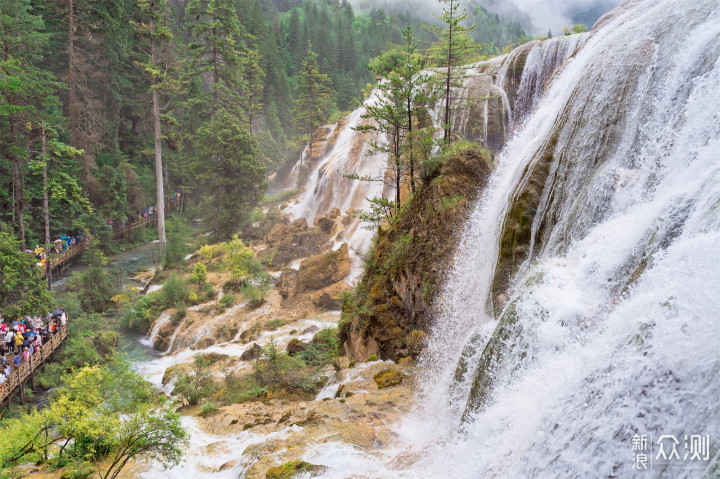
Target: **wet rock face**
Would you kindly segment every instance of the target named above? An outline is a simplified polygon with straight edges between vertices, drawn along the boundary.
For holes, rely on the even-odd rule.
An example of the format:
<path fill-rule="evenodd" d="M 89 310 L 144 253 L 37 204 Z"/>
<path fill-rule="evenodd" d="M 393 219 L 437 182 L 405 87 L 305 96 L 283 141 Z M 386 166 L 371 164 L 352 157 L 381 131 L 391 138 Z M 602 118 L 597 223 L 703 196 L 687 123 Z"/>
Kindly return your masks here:
<path fill-rule="evenodd" d="M 424 341 L 422 333 L 429 330 L 432 303 L 443 279 L 458 240 L 456 234 L 465 218 L 472 198 L 483 188 L 490 174 L 490 152 L 475 146 L 447 159 L 430 183 L 416 193 L 412 202 L 389 230 L 381 230 L 363 277 L 350 300 L 344 305 L 341 334 L 347 354 L 351 359 L 364 360 L 374 353 L 385 360 L 420 354 Z"/>
<path fill-rule="evenodd" d="M 258 257 L 266 264 L 274 268 L 282 268 L 294 260 L 318 254 L 331 249 L 332 245 L 332 239 L 339 233 L 345 229 L 344 218 L 338 208 L 334 208 L 330 213 L 317 219 L 315 227 L 309 227 L 305 218 L 300 218 L 289 224 L 276 224 L 269 231 L 264 240 L 268 247 L 258 253 Z"/>
<path fill-rule="evenodd" d="M 319 290 L 342 280 L 350 273 L 351 263 L 347 244 L 345 243 L 336 251 L 331 251 L 307 258 L 301 262 L 299 272 L 299 291 Z"/>
<path fill-rule="evenodd" d="M 311 299 L 314 305 L 318 308 L 334 311 L 339 311 L 342 306 L 342 301 L 340 298 L 342 294 L 352 291 L 352 289 L 345 281 L 341 281 L 312 294 Z"/>
<path fill-rule="evenodd" d="M 374 377 L 375 382 L 376 382 L 378 389 L 381 389 L 389 387 L 396 386 L 403 383 L 404 378 L 404 374 L 396 369 L 389 368 L 381 371 L 377 373 Z"/>

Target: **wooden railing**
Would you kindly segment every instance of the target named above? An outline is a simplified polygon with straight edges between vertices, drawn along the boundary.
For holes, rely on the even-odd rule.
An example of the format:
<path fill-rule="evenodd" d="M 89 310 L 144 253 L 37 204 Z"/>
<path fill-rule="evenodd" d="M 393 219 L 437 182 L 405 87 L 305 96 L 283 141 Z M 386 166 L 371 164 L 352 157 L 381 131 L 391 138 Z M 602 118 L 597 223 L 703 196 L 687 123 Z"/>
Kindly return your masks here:
<path fill-rule="evenodd" d="M 43 269 L 45 274 L 47 275 L 48 267 L 52 268 L 56 268 L 78 256 L 84 251 L 85 247 L 85 243 L 82 242 L 69 248 L 69 249 L 58 254 L 49 255 L 48 259 L 43 265 Z"/>
<path fill-rule="evenodd" d="M 58 267 L 80 255 L 84 251 L 86 244 L 81 242 L 58 254 L 54 254 L 48 255 L 48 260 L 42 265 L 45 276 L 47 276 L 48 271 Z M 153 215 L 134 222 L 126 226 L 113 229 L 112 234 L 112 239 L 118 239 L 139 228 L 143 228 L 148 225 L 157 225 L 157 213 Z M 182 206 L 185 196 L 183 195 L 167 201 L 165 208 L 166 213 L 174 210 Z"/>
<path fill-rule="evenodd" d="M 13 367 L 13 372 L 0 387 L 0 404 L 3 404 L 5 401 L 16 388 L 23 385 L 26 381 L 38 368 L 42 366 L 53 353 L 63 343 L 67 336 L 68 332 L 68 325 L 66 322 L 55 334 L 51 333 L 47 342 L 40 346 L 40 350 L 35 352 L 28 360 L 22 363 L 17 368 Z"/>

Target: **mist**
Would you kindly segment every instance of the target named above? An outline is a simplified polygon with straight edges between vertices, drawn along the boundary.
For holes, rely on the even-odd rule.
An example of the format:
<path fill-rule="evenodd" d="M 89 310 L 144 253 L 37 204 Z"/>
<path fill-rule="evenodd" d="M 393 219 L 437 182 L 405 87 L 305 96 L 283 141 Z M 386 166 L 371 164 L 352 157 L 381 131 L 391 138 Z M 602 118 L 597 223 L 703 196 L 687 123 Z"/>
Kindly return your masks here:
<path fill-rule="evenodd" d="M 569 26 L 576 23 L 586 23 L 589 29 L 602 14 L 606 13 L 619 4 L 621 0 L 480 0 L 480 4 L 492 11 L 505 17 L 522 22 L 531 34 L 542 34 L 551 29 L 556 35 L 561 32 L 563 26 Z"/>
<path fill-rule="evenodd" d="M 589 29 L 599 17 L 619 4 L 622 0 L 468 0 L 460 3 L 470 11 L 478 6 L 482 6 L 506 19 L 521 24 L 529 34 L 544 34 L 551 30 L 556 35 L 561 33 L 563 26 L 578 23 L 585 23 Z M 441 13 L 442 6 L 437 0 L 350 0 L 354 7 L 364 11 L 373 8 L 382 8 L 387 11 L 410 12 L 415 16 L 434 22 L 438 21 L 432 15 Z"/>

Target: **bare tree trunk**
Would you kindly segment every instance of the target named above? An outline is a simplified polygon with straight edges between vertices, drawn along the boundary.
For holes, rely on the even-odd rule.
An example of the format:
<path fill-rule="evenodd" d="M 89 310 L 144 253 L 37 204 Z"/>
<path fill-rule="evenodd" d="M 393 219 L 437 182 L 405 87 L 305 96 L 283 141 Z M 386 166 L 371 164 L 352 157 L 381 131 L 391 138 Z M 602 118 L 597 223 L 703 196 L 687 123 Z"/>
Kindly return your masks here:
<path fill-rule="evenodd" d="M 452 50 L 452 42 L 453 26 L 451 21 L 448 25 L 449 29 L 448 46 L 447 76 L 446 81 L 446 91 L 445 112 L 444 119 L 445 123 L 444 128 L 444 141 L 449 143 L 450 135 L 450 105 L 451 83 Z M 451 17 L 454 17 L 454 7 L 451 1 L 450 8 L 450 13 Z"/>
<path fill-rule="evenodd" d="M 49 202 L 48 191 L 48 183 L 47 154 L 47 146 L 45 124 L 44 126 L 44 119 L 41 123 L 41 150 L 44 160 L 42 172 L 43 190 L 43 206 L 44 228 L 44 238 L 45 244 L 50 244 L 51 240 L 50 235 Z"/>
<path fill-rule="evenodd" d="M 47 144 L 44 120 L 41 120 L 41 150 L 44 161 L 42 172 L 43 188 L 43 205 L 44 227 L 44 241 L 47 246 L 51 241 L 50 232 L 49 207 L 47 164 Z M 48 290 L 52 290 L 52 267 L 46 256 L 46 271 Z"/>
<path fill-rule="evenodd" d="M 165 207 L 162 156 L 162 140 L 159 99 L 159 93 L 157 87 L 158 81 L 154 76 L 152 92 L 153 100 L 154 131 L 155 139 L 155 157 L 156 179 L 156 195 L 158 231 L 161 249 L 165 249 L 166 244 L 165 221 Z M 151 63 L 154 69 L 156 65 L 156 39 L 154 35 L 155 27 L 154 20 L 151 24 Z"/>
<path fill-rule="evenodd" d="M 24 206 L 23 195 L 22 190 L 19 160 L 17 155 L 15 152 L 11 153 L 13 173 L 13 186 L 14 208 L 14 215 L 17 221 L 18 231 L 18 236 L 22 249 L 25 250 L 25 235 L 23 214 Z M 14 115 L 10 114 L 9 117 L 10 142 L 11 148 L 15 146 L 15 120 Z"/>
<path fill-rule="evenodd" d="M 74 33 L 75 35 L 74 0 L 68 0 L 69 7 L 68 24 L 68 109 L 69 119 L 70 141 L 71 146 L 78 147 L 78 141 L 77 134 L 79 123 L 77 104 L 76 69 L 75 62 Z"/>

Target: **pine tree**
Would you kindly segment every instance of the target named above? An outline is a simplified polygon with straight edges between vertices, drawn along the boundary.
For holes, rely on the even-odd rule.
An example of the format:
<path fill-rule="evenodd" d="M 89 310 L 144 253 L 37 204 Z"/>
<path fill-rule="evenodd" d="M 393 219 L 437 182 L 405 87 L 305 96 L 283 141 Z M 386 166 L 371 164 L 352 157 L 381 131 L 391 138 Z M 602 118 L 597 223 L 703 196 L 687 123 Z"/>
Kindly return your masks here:
<path fill-rule="evenodd" d="M 222 108 L 240 117 L 241 105 L 240 91 L 241 87 L 241 62 L 237 42 L 241 34 L 241 29 L 232 0 L 191 0 L 186 6 L 186 20 L 193 41 L 188 45 L 193 55 L 192 75 L 209 75 L 209 91 L 201 93 L 199 98 L 194 98 L 193 102 L 204 118 L 212 117 Z"/>
<path fill-rule="evenodd" d="M 316 129 L 327 121 L 330 110 L 330 105 L 332 98 L 331 82 L 327 75 L 320 72 L 317 61 L 318 56 L 313 50 L 309 43 L 306 57 L 302 64 L 297 83 L 296 90 L 298 94 L 294 110 L 296 127 L 303 134 L 307 134 L 310 144 L 310 156 L 312 156 L 312 138 Z"/>
<path fill-rule="evenodd" d="M 160 107 L 160 90 L 164 88 L 173 88 L 173 83 L 167 76 L 168 64 L 162 65 L 158 58 L 158 53 L 164 43 L 169 42 L 173 37 L 167 25 L 168 10 L 167 5 L 167 0 L 138 0 L 138 4 L 142 17 L 135 25 L 141 34 L 148 37 L 150 43 L 148 55 L 148 62 L 145 66 L 145 70 L 150 74 L 151 78 L 150 88 L 153 101 L 153 122 L 155 161 L 157 221 L 160 246 L 163 251 L 166 245 L 165 218 L 164 204 L 165 200 L 163 174 L 162 143 L 162 131 Z"/>
<path fill-rule="evenodd" d="M 24 249 L 26 237 L 24 215 L 26 204 L 26 198 L 23 179 L 27 165 L 29 137 L 24 124 L 35 111 L 36 107 L 55 85 L 51 74 L 34 66 L 33 62 L 39 59 L 39 51 L 47 43 L 48 35 L 42 32 L 44 24 L 41 18 L 31 13 L 31 0 L 4 0 L 0 6 L 0 120 L 4 155 L 12 166 L 12 185 L 13 225 L 17 227 L 18 237 L 21 245 Z"/>
<path fill-rule="evenodd" d="M 200 126 L 195 136 L 193 144 L 195 156 L 193 163 L 193 171 L 204 197 L 204 203 L 208 210 L 207 223 L 214 236 L 219 240 L 228 240 L 249 216 L 263 196 L 267 187 L 265 166 L 257 159 L 256 140 L 237 118 L 224 110 L 220 110 L 213 119 Z"/>
<path fill-rule="evenodd" d="M 452 97 L 452 87 L 456 85 L 458 78 L 457 72 L 459 65 L 463 64 L 468 52 L 473 46 L 469 33 L 474 29 L 476 25 L 468 26 L 463 25 L 470 16 L 466 8 L 460 8 L 460 0 L 438 0 L 444 7 L 440 18 L 445 26 L 424 26 L 426 30 L 440 38 L 437 59 L 438 66 L 445 70 L 442 79 L 445 101 L 443 118 L 444 138 L 446 144 L 450 142 L 452 128 L 451 119 Z"/>

